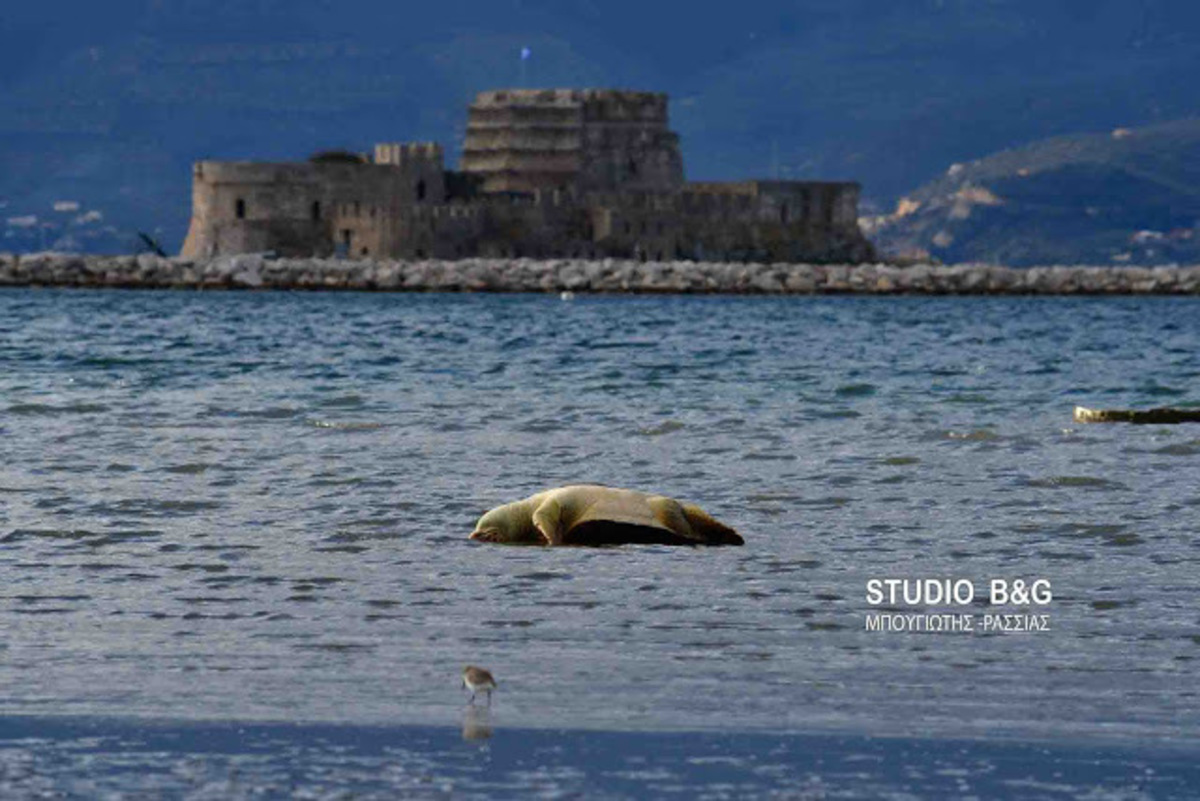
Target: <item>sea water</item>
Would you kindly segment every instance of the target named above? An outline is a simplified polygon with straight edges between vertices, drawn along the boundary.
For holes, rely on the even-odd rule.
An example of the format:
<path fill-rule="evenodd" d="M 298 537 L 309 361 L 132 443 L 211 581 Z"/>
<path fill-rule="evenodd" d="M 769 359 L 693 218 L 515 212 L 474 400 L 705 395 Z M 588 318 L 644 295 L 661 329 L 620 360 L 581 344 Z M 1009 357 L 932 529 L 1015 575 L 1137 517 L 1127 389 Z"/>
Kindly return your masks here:
<path fill-rule="evenodd" d="M 16 744 L 53 720 L 163 720 L 178 726 L 261 724 L 468 730 L 477 713 L 498 749 L 506 732 L 715 733 L 728 737 L 819 736 L 1077 744 L 1081 747 L 1195 749 L 1199 740 L 1200 427 L 1073 424 L 1072 407 L 1139 408 L 1200 402 L 1200 302 L 1190 298 L 614 297 L 3 290 L 0 299 L 0 710 Z M 566 483 L 597 483 L 656 491 L 696 503 L 746 537 L 744 548 L 535 549 L 468 542 L 475 519 L 488 508 Z M 875 602 L 868 584 L 896 579 L 973 589 L 967 604 Z M 490 668 L 500 684 L 491 712 L 465 712 L 459 673 L 467 662 Z M 992 604 L 994 582 L 1045 582 L 1044 603 Z M 972 617 L 972 629 L 909 630 L 903 620 Z M 10 766 L 40 751 L 17 745 L 0 750 Z M 1011 615 L 1013 627 L 981 628 L 990 614 Z"/>

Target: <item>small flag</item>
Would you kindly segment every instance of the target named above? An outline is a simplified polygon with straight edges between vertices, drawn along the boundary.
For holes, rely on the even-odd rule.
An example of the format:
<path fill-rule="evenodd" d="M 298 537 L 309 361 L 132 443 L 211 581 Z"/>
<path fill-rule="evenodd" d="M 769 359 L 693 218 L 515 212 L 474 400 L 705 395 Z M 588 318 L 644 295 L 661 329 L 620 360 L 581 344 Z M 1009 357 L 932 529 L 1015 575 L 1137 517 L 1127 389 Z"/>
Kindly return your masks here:
<path fill-rule="evenodd" d="M 531 49 L 528 47 L 522 47 L 520 53 L 520 57 L 522 61 L 527 61 L 531 56 Z"/>

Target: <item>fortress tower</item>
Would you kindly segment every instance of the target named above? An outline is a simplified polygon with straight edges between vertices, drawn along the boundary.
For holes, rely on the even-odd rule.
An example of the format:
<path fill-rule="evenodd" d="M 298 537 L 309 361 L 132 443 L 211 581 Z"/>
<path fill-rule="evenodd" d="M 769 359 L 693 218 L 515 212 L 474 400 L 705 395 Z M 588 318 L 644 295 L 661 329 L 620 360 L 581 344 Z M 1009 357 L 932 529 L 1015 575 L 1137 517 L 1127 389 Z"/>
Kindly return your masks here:
<path fill-rule="evenodd" d="M 481 176 L 483 192 L 528 192 L 541 189 L 574 190 L 580 192 L 617 190 L 667 192 L 679 189 L 683 182 L 683 168 L 677 135 L 669 130 L 666 94 L 628 91 L 555 89 L 551 90 L 499 90 L 480 93 L 470 107 L 466 137 L 460 168 L 462 172 Z"/>

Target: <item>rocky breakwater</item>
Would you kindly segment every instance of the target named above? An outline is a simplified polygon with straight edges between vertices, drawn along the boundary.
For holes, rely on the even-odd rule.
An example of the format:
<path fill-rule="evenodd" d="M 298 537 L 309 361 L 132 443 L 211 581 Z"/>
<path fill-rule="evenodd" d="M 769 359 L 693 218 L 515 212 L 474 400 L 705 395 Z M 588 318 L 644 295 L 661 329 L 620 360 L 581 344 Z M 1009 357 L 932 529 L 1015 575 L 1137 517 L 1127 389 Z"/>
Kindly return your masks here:
<path fill-rule="evenodd" d="M 777 294 L 1200 294 L 1200 266 L 1143 268 L 1137 267 L 1055 267 L 1011 268 L 981 264 L 931 266 L 771 264 L 503 259 L 471 259 L 459 261 L 351 261 L 331 259 L 288 259 L 243 255 L 200 261 L 152 256 L 101 256 L 41 253 L 24 255 L 0 254 L 0 286 L 122 287 L 127 288 L 343 290 L 378 291 Z"/>

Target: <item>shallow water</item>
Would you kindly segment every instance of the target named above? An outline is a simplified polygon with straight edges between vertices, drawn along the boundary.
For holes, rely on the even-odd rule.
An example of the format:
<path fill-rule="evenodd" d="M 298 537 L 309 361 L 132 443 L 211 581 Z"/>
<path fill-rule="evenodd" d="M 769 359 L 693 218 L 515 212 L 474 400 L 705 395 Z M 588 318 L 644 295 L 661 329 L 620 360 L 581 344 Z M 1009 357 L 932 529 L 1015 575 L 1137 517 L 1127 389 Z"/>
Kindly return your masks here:
<path fill-rule="evenodd" d="M 4 290 L 0 295 L 0 612 L 0 713 L 456 726 L 462 711 L 461 664 L 482 663 L 498 675 L 497 726 L 635 731 L 704 730 L 1038 738 L 1195 746 L 1200 719 L 1196 574 L 1200 553 L 1200 426 L 1073 425 L 1071 407 L 1157 406 L 1200 402 L 1200 315 L 1194 298 L 794 298 L 473 296 Z M 746 536 L 747 547 L 703 550 L 643 547 L 550 550 L 479 545 L 465 538 L 484 509 L 560 483 L 592 482 L 651 489 L 696 502 Z M 870 578 L 968 578 L 982 593 L 992 578 L 1048 579 L 1054 600 L 1034 612 L 1049 614 L 1049 632 L 908 633 L 865 631 Z"/>
<path fill-rule="evenodd" d="M 362 799 L 492 798 L 877 799 L 949 798 L 1098 799 L 1194 798 L 1200 769 L 1192 755 L 1135 748 L 1087 747 L 980 741 L 873 738 L 860 735 L 823 735 L 615 732 L 509 729 L 487 738 L 477 709 L 467 737 L 446 727 L 138 722 L 23 718 L 0 719 L 0 794 L 7 798 L 125 798 L 134 787 L 138 798 L 239 799 L 345 798 Z"/>

